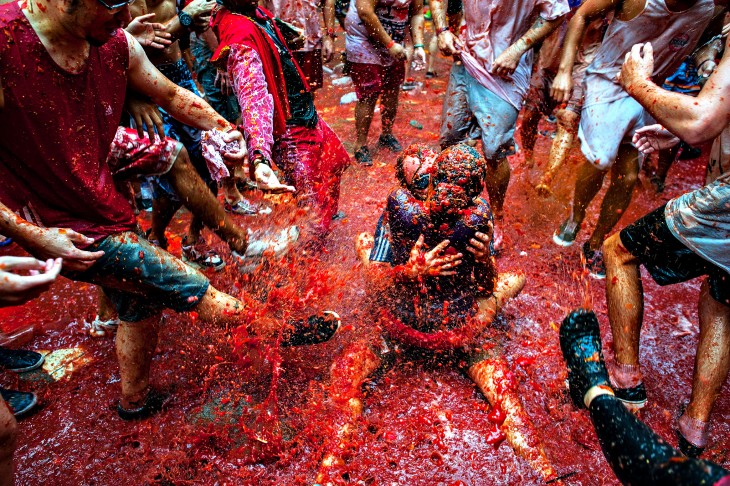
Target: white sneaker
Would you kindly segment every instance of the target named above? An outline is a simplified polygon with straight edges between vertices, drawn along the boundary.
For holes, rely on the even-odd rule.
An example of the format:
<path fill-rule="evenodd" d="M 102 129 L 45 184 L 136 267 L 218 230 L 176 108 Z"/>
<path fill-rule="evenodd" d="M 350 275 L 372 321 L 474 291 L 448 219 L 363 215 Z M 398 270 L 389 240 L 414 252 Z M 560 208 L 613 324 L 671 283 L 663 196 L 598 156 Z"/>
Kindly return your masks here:
<path fill-rule="evenodd" d="M 251 273 L 260 265 L 264 257 L 268 255 L 279 258 L 286 254 L 292 244 L 298 240 L 300 232 L 297 226 L 291 226 L 280 231 L 272 236 L 262 233 L 254 233 L 249 230 L 249 242 L 243 256 L 233 250 L 232 255 L 236 260 L 241 273 Z"/>

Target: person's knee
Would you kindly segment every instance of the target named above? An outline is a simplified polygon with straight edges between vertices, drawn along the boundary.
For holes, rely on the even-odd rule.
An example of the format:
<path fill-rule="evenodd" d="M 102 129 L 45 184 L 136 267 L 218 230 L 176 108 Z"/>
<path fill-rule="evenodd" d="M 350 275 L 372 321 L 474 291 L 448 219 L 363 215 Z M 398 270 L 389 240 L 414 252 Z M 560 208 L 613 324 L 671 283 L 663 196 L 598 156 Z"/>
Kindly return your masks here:
<path fill-rule="evenodd" d="M 615 233 L 605 240 L 603 244 L 603 250 L 604 260 L 607 267 L 618 267 L 626 265 L 635 265 L 636 259 L 625 247 L 621 241 L 620 233 Z"/>
<path fill-rule="evenodd" d="M 572 110 L 566 109 L 559 109 L 556 114 L 557 122 L 559 127 L 571 133 L 577 132 L 578 127 L 580 119 L 580 115 Z"/>

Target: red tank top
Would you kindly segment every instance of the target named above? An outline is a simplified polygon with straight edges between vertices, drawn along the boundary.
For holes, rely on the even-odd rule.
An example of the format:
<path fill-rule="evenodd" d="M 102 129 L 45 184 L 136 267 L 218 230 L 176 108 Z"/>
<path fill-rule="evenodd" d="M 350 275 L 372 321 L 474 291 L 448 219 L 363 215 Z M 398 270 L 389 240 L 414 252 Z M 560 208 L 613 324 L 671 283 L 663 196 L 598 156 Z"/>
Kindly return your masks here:
<path fill-rule="evenodd" d="M 0 112 L 0 200 L 23 218 L 45 227 L 67 227 L 97 240 L 118 232 L 133 229 L 135 225 L 134 211 L 127 199 L 115 184 L 106 160 L 121 117 L 126 90 L 129 52 L 125 34 L 120 30 L 103 46 L 91 48 L 86 65 L 80 73 L 72 74 L 59 67 L 48 53 L 16 2 L 0 6 L 0 77 L 3 86 L 5 106 Z"/>

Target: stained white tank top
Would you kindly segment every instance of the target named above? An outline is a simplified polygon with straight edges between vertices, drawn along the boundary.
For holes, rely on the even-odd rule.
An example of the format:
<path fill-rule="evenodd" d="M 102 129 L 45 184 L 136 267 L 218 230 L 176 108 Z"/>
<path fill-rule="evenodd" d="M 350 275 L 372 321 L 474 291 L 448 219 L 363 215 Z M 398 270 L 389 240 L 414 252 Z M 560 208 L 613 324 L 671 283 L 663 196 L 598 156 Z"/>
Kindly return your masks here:
<path fill-rule="evenodd" d="M 587 69 L 585 78 L 586 88 L 585 106 L 614 101 L 629 96 L 618 83 L 616 77 L 620 70 L 626 54 L 634 44 L 651 42 L 654 53 L 654 81 L 660 85 L 666 77 L 673 73 L 684 58 L 694 49 L 700 36 L 711 20 L 714 9 L 714 0 L 698 0 L 694 6 L 681 12 L 673 12 L 668 9 L 664 0 L 647 0 L 643 11 L 633 19 L 626 21 L 614 18 L 609 27 L 594 60 Z"/>

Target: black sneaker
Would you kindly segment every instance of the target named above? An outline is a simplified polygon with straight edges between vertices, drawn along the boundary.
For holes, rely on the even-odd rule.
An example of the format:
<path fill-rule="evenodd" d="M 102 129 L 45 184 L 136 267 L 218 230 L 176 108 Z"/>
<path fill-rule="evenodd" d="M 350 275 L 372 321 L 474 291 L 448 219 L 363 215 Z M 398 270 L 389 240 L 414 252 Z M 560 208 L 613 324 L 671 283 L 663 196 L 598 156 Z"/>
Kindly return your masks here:
<path fill-rule="evenodd" d="M 645 387 L 643 383 L 640 383 L 634 387 L 624 388 L 614 387 L 615 396 L 625 404 L 627 408 L 633 411 L 637 411 L 645 406 L 647 401 L 647 396 Z"/>
<path fill-rule="evenodd" d="M 702 153 L 702 149 L 694 147 L 689 145 L 684 142 L 680 142 L 682 150 L 680 154 L 678 155 L 677 159 L 682 161 L 687 160 L 692 160 L 698 158 Z"/>
<path fill-rule="evenodd" d="M 577 235 L 580 229 L 580 224 L 576 223 L 570 215 L 561 225 L 559 229 L 553 234 L 553 242 L 559 246 L 568 247 L 574 244 Z"/>
<path fill-rule="evenodd" d="M 601 250 L 590 250 L 588 246 L 588 241 L 583 246 L 583 254 L 585 258 L 585 265 L 592 277 L 598 279 L 606 279 L 606 270 L 602 252 Z"/>
<path fill-rule="evenodd" d="M 568 369 L 568 379 L 571 398 L 576 407 L 585 408 L 583 398 L 588 390 L 594 386 L 601 385 L 609 386 L 609 378 L 602 354 L 599 324 L 594 312 L 584 309 L 579 309 L 570 313 L 562 322 L 559 333 L 562 353 Z"/>
<path fill-rule="evenodd" d="M 215 271 L 220 271 L 225 267 L 226 263 L 218 253 L 212 249 L 200 238 L 196 244 L 187 244 L 187 239 L 184 237 L 182 244 L 182 257 L 183 261 L 196 268 L 204 270 L 207 269 L 212 269 Z"/>
<path fill-rule="evenodd" d="M 704 451 L 705 447 L 699 447 L 694 445 L 687 440 L 678 429 L 674 429 L 676 434 L 678 442 L 678 448 L 686 457 L 691 458 L 699 458 Z"/>
<path fill-rule="evenodd" d="M 12 390 L 0 388 L 0 394 L 7 403 L 15 417 L 19 417 L 31 411 L 37 405 L 37 398 L 34 393 L 17 391 L 18 390 Z"/>
<path fill-rule="evenodd" d="M 403 150 L 401 145 L 395 137 L 391 134 L 381 134 L 379 138 L 379 145 L 393 152 L 400 152 Z"/>
<path fill-rule="evenodd" d="M 0 348 L 0 368 L 20 373 L 37 369 L 44 363 L 44 356 L 36 352 L 24 350 L 15 350 L 3 348 Z"/>
<path fill-rule="evenodd" d="M 427 71 L 425 74 L 425 78 L 428 79 L 432 79 L 438 76 L 438 74 L 434 71 Z"/>
<path fill-rule="evenodd" d="M 305 320 L 294 322 L 292 325 L 293 329 L 288 332 L 289 336 L 282 342 L 282 346 L 292 346 L 311 345 L 325 342 L 332 338 L 339 328 L 341 321 L 340 316 L 333 311 L 324 311 L 320 314 L 311 316 Z"/>
<path fill-rule="evenodd" d="M 402 91 L 411 91 L 416 89 L 417 85 L 415 81 L 405 81 L 401 87 Z"/>
<path fill-rule="evenodd" d="M 373 166 L 373 161 L 371 155 L 367 146 L 363 146 L 355 151 L 354 155 L 356 160 L 360 165 L 367 166 Z"/>
<path fill-rule="evenodd" d="M 119 402 L 117 405 L 117 412 L 120 418 L 127 421 L 144 419 L 162 410 L 163 407 L 167 400 L 168 396 L 167 394 L 160 393 L 154 390 L 150 390 L 142 406 L 134 409 L 124 409 Z"/>

